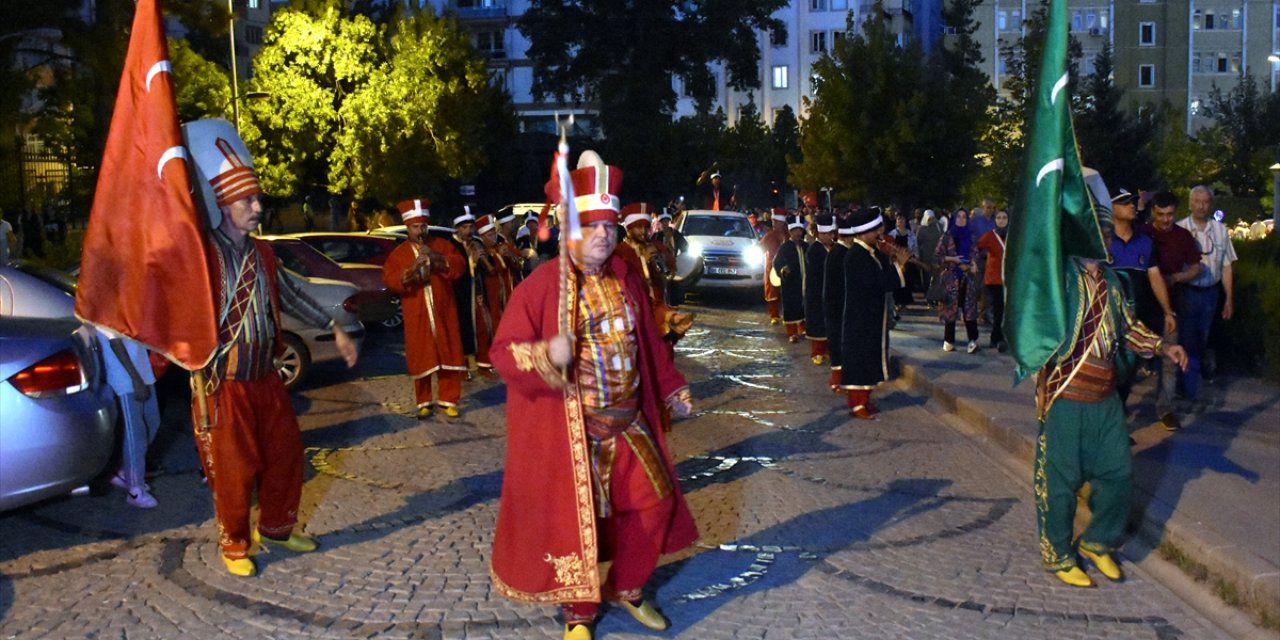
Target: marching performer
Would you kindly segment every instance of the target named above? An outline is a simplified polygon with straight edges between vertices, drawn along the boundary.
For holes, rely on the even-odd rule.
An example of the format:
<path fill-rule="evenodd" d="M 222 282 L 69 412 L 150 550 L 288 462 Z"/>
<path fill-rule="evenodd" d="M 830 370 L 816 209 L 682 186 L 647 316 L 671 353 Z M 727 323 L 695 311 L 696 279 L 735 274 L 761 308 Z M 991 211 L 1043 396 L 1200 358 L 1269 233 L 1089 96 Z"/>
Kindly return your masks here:
<path fill-rule="evenodd" d="M 782 320 L 790 343 L 797 343 L 805 333 L 805 312 L 804 299 L 805 273 L 805 253 L 808 247 L 804 240 L 805 227 L 802 219 L 798 215 L 785 218 L 790 239 L 778 249 L 773 261 L 773 270 L 781 281 L 779 288 L 782 306 Z"/>
<path fill-rule="evenodd" d="M 397 207 L 406 226 L 409 239 L 394 249 L 383 266 L 383 278 L 388 287 L 400 296 L 404 321 L 405 351 L 409 375 L 414 380 L 417 419 L 429 418 L 434 403 L 443 406 L 447 416 L 457 417 L 462 380 L 467 368 L 462 348 L 454 286 L 466 268 L 466 260 L 448 240 L 430 235 L 429 228 L 429 202 L 422 199 L 402 201 Z M 434 377 L 439 393 L 433 396 L 432 382 Z"/>
<path fill-rule="evenodd" d="M 857 419 L 872 420 L 879 411 L 871 401 L 869 396 L 879 383 L 888 379 L 889 320 L 893 311 L 886 294 L 906 285 L 904 270 L 910 252 L 890 242 L 882 245 L 883 219 L 880 207 L 867 207 L 856 212 L 853 217 L 854 241 L 845 258 L 844 267 L 845 298 L 841 345 L 841 388 L 846 391 L 850 414 Z"/>
<path fill-rule="evenodd" d="M 810 345 L 811 359 L 814 365 L 823 365 L 828 354 L 828 327 L 826 320 L 824 305 L 825 264 L 833 243 L 833 238 L 836 227 L 834 216 L 830 214 L 821 214 L 814 218 L 816 241 L 810 243 L 804 255 L 805 266 L 804 299 L 805 335 Z"/>
<path fill-rule="evenodd" d="M 773 268 L 773 262 L 778 251 L 787 240 L 786 219 L 786 210 L 781 208 L 774 208 L 771 217 L 772 229 L 761 238 L 760 245 L 765 254 L 764 269 L 764 296 L 767 306 L 769 320 L 771 325 L 778 325 L 781 321 L 779 280 L 777 283 Z"/>
<path fill-rule="evenodd" d="M 839 393 L 843 354 L 842 333 L 846 289 L 845 284 L 844 263 L 848 250 L 854 243 L 854 227 L 852 215 L 841 216 L 837 224 L 837 240 L 831 247 L 826 258 L 823 271 L 823 304 L 825 325 L 828 329 L 828 349 L 830 361 L 830 376 L 829 385 L 833 392 Z"/>

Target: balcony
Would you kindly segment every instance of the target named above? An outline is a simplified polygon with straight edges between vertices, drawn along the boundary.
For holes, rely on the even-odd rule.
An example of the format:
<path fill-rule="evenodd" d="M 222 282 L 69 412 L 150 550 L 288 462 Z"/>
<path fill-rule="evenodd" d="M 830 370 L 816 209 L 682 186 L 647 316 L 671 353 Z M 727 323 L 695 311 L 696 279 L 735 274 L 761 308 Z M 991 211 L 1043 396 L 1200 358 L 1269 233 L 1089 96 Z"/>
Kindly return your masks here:
<path fill-rule="evenodd" d="M 506 3 L 500 0 L 462 0 L 454 3 L 453 10 L 459 19 L 489 19 L 507 17 Z"/>

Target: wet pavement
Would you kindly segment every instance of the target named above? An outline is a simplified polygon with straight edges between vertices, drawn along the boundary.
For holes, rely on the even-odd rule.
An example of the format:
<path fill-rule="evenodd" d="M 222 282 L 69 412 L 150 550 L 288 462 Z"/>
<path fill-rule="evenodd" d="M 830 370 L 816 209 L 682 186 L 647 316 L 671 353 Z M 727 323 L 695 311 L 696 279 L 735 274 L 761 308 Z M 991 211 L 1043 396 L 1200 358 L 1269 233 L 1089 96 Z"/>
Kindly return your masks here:
<path fill-rule="evenodd" d="M 1227 634 L 1135 565 L 1126 561 L 1127 581 L 1086 590 L 1065 587 L 1040 569 L 1031 494 L 1003 451 L 977 441 L 949 425 L 928 397 L 898 382 L 876 392 L 883 414 L 876 422 L 853 422 L 845 414 L 844 401 L 826 389 L 827 368 L 810 364 L 807 344 L 788 345 L 780 327 L 767 325 L 754 295 L 704 297 L 696 325 L 678 349 L 678 364 L 692 383 L 696 414 L 676 423 L 672 439 L 679 474 L 702 535 L 699 545 L 665 559 L 650 587 L 673 626 L 665 633 L 649 632 L 615 609 L 598 624 L 596 638 L 1221 638 Z M 510 603 L 492 591 L 487 567 L 502 472 L 505 391 L 499 381 L 478 379 L 465 385 L 462 418 L 415 421 L 399 336 L 374 333 L 356 371 L 320 365 L 296 401 L 308 450 L 301 520 L 323 546 L 312 555 L 275 551 L 257 556 L 261 575 L 246 580 L 226 574 L 218 557 L 208 492 L 201 483 L 182 405 L 166 408 L 167 429 L 152 449 L 163 472 L 152 481 L 160 507 L 148 512 L 127 507 L 119 489 L 103 497 L 68 497 L 0 515 L 0 637 L 245 638 L 553 638 L 562 633 L 553 608 Z"/>

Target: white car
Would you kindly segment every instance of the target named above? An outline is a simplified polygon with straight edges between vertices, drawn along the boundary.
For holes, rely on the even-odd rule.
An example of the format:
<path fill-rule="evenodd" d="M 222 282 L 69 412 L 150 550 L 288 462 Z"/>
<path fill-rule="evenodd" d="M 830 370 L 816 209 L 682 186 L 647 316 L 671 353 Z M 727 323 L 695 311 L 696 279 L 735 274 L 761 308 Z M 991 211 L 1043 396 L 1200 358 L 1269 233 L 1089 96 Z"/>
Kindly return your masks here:
<path fill-rule="evenodd" d="M 677 258 L 677 273 L 698 288 L 763 288 L 765 255 L 758 238 L 746 215 L 741 212 L 701 210 L 688 210 L 681 218 L 677 227 L 688 243 L 688 250 Z M 701 275 L 696 274 L 700 265 Z"/>

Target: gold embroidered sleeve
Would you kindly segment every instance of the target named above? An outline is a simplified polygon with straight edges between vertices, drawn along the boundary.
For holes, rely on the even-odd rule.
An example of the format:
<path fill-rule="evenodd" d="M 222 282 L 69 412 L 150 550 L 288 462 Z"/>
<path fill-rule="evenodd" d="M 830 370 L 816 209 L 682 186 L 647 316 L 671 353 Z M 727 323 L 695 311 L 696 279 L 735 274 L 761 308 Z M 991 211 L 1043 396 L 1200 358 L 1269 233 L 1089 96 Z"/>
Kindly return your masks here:
<path fill-rule="evenodd" d="M 508 348 L 518 370 L 524 372 L 535 372 L 552 388 L 562 388 L 565 384 L 565 380 L 560 371 L 549 359 L 549 345 L 547 341 L 528 343 L 509 343 Z"/>

